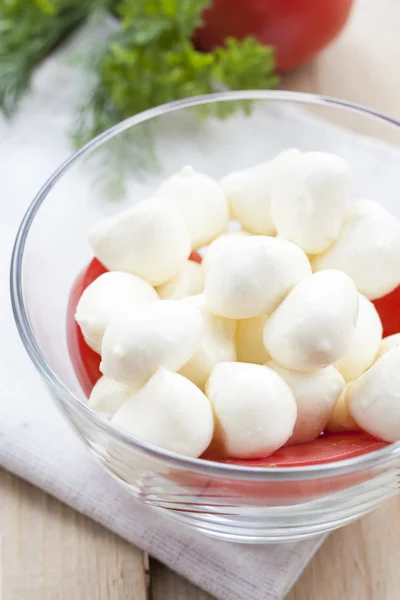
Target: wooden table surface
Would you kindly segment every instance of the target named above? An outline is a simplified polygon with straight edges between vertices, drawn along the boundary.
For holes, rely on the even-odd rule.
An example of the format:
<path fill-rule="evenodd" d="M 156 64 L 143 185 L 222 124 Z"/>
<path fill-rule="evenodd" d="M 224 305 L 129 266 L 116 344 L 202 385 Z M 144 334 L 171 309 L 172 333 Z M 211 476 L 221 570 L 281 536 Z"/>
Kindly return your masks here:
<path fill-rule="evenodd" d="M 0 600 L 212 600 L 210 596 L 199 590 L 155 561 L 147 558 L 141 551 L 40 491 L 5 472 L 0 472 Z M 400 116 L 400 0 L 357 0 L 351 20 L 340 38 L 310 66 L 286 79 L 281 86 L 287 89 L 317 92 L 344 98 L 368 105 L 396 117 Z M 394 499 L 361 520 L 331 535 L 288 595 L 287 600 L 396 600 L 400 597 L 400 497 Z"/>

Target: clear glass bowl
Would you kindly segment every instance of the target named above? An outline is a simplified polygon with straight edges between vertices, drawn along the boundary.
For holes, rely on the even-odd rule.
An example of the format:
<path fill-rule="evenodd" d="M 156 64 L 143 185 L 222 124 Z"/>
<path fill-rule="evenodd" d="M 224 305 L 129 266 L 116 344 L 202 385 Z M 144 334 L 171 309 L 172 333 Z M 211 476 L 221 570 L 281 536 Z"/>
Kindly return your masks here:
<path fill-rule="evenodd" d="M 70 158 L 50 177 L 31 204 L 18 232 L 11 267 L 11 293 L 16 322 L 23 342 L 32 360 L 50 387 L 65 416 L 73 425 L 93 454 L 144 503 L 151 505 L 171 518 L 216 538 L 241 542 L 270 542 L 296 540 L 334 529 L 356 519 L 399 491 L 400 443 L 363 456 L 335 463 L 297 468 L 253 468 L 221 464 L 183 457 L 148 444 L 117 428 L 89 408 L 72 368 L 66 341 L 66 313 L 68 297 L 75 277 L 92 257 L 86 233 L 93 223 L 120 210 L 129 203 L 143 200 L 150 195 L 159 181 L 187 164 L 216 177 L 266 159 L 288 147 L 336 152 L 349 160 L 355 172 L 354 198 L 364 196 L 381 203 L 400 217 L 400 123 L 365 108 L 334 99 L 298 93 L 254 91 L 226 93 L 180 101 L 153 109 L 125 121 L 98 137 Z M 198 116 L 211 111 L 222 118 Z"/>

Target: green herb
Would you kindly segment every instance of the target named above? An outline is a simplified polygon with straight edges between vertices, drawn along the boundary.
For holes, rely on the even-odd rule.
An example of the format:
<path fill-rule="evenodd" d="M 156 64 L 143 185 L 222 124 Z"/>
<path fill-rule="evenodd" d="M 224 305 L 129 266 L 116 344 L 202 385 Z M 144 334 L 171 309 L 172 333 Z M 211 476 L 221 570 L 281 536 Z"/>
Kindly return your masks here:
<path fill-rule="evenodd" d="M 228 39 L 224 48 L 218 48 L 208 53 L 197 51 L 191 40 L 192 34 L 201 23 L 201 15 L 210 0 L 122 0 L 117 6 L 117 13 L 121 16 L 122 30 L 109 38 L 100 53 L 97 49 L 95 59 L 90 63 L 97 82 L 80 109 L 74 139 L 80 145 L 122 119 L 150 108 L 173 100 L 212 92 L 219 88 L 242 89 L 267 89 L 276 85 L 277 77 L 273 74 L 274 62 L 273 49 L 262 45 L 252 38 L 242 40 Z M 217 103 L 198 108 L 201 115 L 226 117 L 240 105 L 236 103 Z M 241 107 L 247 111 L 250 105 L 244 102 Z"/>
<path fill-rule="evenodd" d="M 95 12 L 108 8 L 113 2 L 109 0 L 0 0 L 0 107 L 8 117 L 15 111 L 18 102 L 29 87 L 33 71 L 39 62 L 51 52 L 57 44 L 79 25 Z"/>
<path fill-rule="evenodd" d="M 173 100 L 205 94 L 222 89 L 268 89 L 276 84 L 273 49 L 262 45 L 250 37 L 243 40 L 227 39 L 225 47 L 206 53 L 197 50 L 192 41 L 193 32 L 201 25 L 203 11 L 212 0 L 0 0 L 0 108 L 8 117 L 13 113 L 19 100 L 29 87 L 34 67 L 68 35 L 95 14 L 111 12 L 120 19 L 120 29 L 87 55 L 80 58 L 80 67 L 87 68 L 89 85 L 73 126 L 73 140 L 78 147 L 123 119 L 150 108 Z M 108 187 L 117 197 L 123 192 L 124 172 L 135 164 L 135 174 L 157 163 L 149 125 L 143 125 L 119 136 L 94 152 L 94 158 L 105 166 L 98 169 Z M 213 116 L 225 119 L 239 108 L 248 113 L 252 103 L 234 101 L 201 105 L 196 109 L 199 117 Z"/>

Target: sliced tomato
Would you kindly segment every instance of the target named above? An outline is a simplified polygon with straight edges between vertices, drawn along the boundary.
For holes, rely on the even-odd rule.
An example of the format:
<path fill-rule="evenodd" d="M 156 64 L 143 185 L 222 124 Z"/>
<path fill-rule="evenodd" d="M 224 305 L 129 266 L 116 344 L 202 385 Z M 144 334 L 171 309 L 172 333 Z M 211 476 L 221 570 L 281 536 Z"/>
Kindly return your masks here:
<path fill-rule="evenodd" d="M 307 478 L 281 481 L 270 477 L 264 481 L 253 481 L 245 476 L 241 479 L 225 477 L 212 477 L 185 471 L 171 473 L 170 478 L 176 482 L 192 490 L 193 496 L 201 498 L 204 504 L 212 503 L 217 498 L 223 498 L 234 506 L 236 499 L 249 505 L 260 506 L 281 506 L 306 502 L 356 485 L 368 480 L 372 475 L 368 468 L 356 472 L 342 475 L 328 474 L 322 478 L 314 478 L 313 473 Z M 282 448 L 267 458 L 250 460 L 228 459 L 218 459 L 214 457 L 215 461 L 227 464 L 254 467 L 301 467 L 338 461 L 355 457 L 385 447 L 385 443 L 364 433 L 355 432 L 324 435 L 312 442 Z"/>
<path fill-rule="evenodd" d="M 103 273 L 108 271 L 95 257 L 86 268 L 80 273 L 75 281 L 69 298 L 67 314 L 67 341 L 70 357 L 76 374 L 80 384 L 86 396 L 89 396 L 94 385 L 101 376 L 99 367 L 101 359 L 100 355 L 95 352 L 88 346 L 74 317 L 77 305 L 84 290 Z"/>
<path fill-rule="evenodd" d="M 380 316 L 383 327 L 383 337 L 386 337 L 396 333 L 400 333 L 400 286 L 395 289 L 395 290 L 383 297 L 372 301 Z"/>
<path fill-rule="evenodd" d="M 252 467 L 296 467 L 322 464 L 355 457 L 366 453 L 375 450 L 385 447 L 387 444 L 363 432 L 347 432 L 345 433 L 325 434 L 321 436 L 316 440 L 298 445 L 283 447 L 268 457 L 259 459 L 246 460 L 234 459 L 222 459 L 220 462 Z"/>
<path fill-rule="evenodd" d="M 196 262 L 200 264 L 202 262 L 202 258 L 200 254 L 197 252 L 192 252 L 189 257 L 189 260 Z"/>

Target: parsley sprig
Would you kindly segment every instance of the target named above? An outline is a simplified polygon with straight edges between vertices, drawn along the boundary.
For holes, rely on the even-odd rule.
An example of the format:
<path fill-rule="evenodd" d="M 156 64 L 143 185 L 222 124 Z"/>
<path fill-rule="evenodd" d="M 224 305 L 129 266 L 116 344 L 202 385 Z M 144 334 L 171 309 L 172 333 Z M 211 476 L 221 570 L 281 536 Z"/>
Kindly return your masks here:
<path fill-rule="evenodd" d="M 195 30 L 201 23 L 201 14 L 211 0 L 122 0 L 117 6 L 117 12 L 121 19 L 122 30 L 108 38 L 101 53 L 96 50 L 96 60 L 92 61 L 92 67 L 96 77 L 96 83 L 81 107 L 75 137 L 77 144 L 81 144 L 122 119 L 147 109 L 173 100 L 212 92 L 220 88 L 241 89 L 267 89 L 276 85 L 277 79 L 273 72 L 274 66 L 273 48 L 262 45 L 250 36 L 241 41 L 231 38 L 227 38 L 225 46 L 206 53 L 196 50 L 191 38 Z M 239 104 L 221 103 L 200 108 L 201 114 L 227 117 Z"/>

